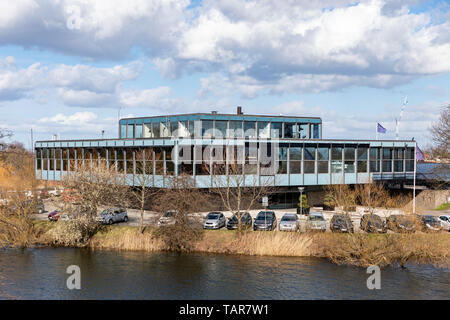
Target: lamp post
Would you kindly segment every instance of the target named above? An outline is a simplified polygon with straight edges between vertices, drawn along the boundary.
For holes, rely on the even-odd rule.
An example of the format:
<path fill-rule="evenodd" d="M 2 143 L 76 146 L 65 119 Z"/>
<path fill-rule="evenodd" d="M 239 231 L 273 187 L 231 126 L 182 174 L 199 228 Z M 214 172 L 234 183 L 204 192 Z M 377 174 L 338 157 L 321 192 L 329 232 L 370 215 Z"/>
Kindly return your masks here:
<path fill-rule="evenodd" d="M 298 189 L 300 193 L 300 214 L 303 214 L 302 205 L 302 199 L 303 201 L 302 195 L 305 188 L 303 187 L 298 187 Z"/>

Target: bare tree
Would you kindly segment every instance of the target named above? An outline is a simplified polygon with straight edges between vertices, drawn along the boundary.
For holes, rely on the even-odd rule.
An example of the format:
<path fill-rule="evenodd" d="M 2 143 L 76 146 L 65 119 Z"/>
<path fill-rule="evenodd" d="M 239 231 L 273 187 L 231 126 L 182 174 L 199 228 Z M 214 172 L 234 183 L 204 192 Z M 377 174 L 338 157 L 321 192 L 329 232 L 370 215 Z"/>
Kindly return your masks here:
<path fill-rule="evenodd" d="M 99 206 L 104 205 L 122 206 L 126 208 L 127 202 L 127 188 L 124 174 L 116 172 L 114 168 L 109 168 L 104 164 L 94 163 L 83 165 L 76 170 L 65 175 L 62 181 L 64 188 L 72 192 L 78 200 L 79 204 L 78 208 L 80 212 L 85 213 L 92 218 L 96 217 Z"/>
<path fill-rule="evenodd" d="M 134 179 L 140 189 L 136 191 L 132 190 L 131 193 L 132 196 L 139 204 L 140 213 L 139 230 L 142 234 L 144 230 L 144 213 L 147 202 L 151 196 L 156 194 L 155 189 L 151 189 L 150 187 L 153 181 L 153 154 L 145 151 L 146 150 L 140 150 L 135 153 L 136 163 L 135 174 Z"/>
<path fill-rule="evenodd" d="M 349 185 L 343 184 L 337 184 L 333 185 L 325 185 L 325 194 L 324 203 L 327 205 L 337 207 L 342 207 L 343 213 L 348 213 L 352 207 L 354 207 L 356 203 L 355 194 L 351 189 Z"/>
<path fill-rule="evenodd" d="M 434 156 L 439 157 L 445 159 L 450 159 L 450 105 L 443 108 L 438 121 L 431 126 L 430 130 L 432 135 L 432 139 L 434 143 L 432 150 Z"/>
<path fill-rule="evenodd" d="M 186 175 L 178 176 L 167 176 L 168 184 L 168 188 L 163 189 L 156 195 L 156 199 L 154 209 L 162 214 L 167 211 L 173 211 L 176 213 L 174 217 L 174 223 L 169 225 L 160 227 L 159 234 L 166 244 L 168 249 L 172 251 L 189 251 L 195 242 L 201 239 L 203 235 L 203 230 L 200 224 L 195 217 L 195 214 L 201 211 L 209 202 L 209 195 L 205 192 L 195 187 L 192 178 Z"/>

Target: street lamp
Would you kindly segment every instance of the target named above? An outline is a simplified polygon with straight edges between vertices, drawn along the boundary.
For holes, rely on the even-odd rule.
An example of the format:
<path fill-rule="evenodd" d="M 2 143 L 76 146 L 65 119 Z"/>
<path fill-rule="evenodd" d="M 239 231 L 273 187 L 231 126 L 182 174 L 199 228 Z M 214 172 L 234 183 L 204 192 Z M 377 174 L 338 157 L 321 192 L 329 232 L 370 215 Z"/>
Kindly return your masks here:
<path fill-rule="evenodd" d="M 303 214 L 302 205 L 302 195 L 305 188 L 306 187 L 298 187 L 298 189 L 300 193 L 300 214 Z"/>

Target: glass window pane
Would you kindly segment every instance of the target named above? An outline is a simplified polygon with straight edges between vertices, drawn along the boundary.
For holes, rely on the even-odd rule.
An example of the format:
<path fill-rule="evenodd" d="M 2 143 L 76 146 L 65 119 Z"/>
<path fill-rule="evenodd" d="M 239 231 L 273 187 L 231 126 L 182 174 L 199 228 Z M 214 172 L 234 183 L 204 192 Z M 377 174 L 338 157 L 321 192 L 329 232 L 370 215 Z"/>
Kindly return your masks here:
<path fill-rule="evenodd" d="M 358 172 L 363 173 L 363 172 L 367 172 L 367 161 L 358 161 L 358 166 L 357 168 Z"/>
<path fill-rule="evenodd" d="M 368 148 L 360 147 L 359 147 L 358 146 L 357 153 L 358 160 L 367 160 L 367 154 Z"/>
<path fill-rule="evenodd" d="M 318 161 L 318 173 L 328 173 L 328 163 L 330 162 L 326 161 Z"/>
<path fill-rule="evenodd" d="M 279 160 L 287 160 L 287 154 L 288 148 L 286 147 L 279 147 Z"/>
<path fill-rule="evenodd" d="M 142 138 L 143 133 L 142 130 L 143 130 L 142 127 L 143 127 L 142 124 L 136 124 L 135 131 L 135 138 Z"/>
<path fill-rule="evenodd" d="M 414 170 L 414 160 L 406 160 L 406 162 L 405 167 L 406 165 L 405 171 L 409 172 L 413 172 Z"/>
<path fill-rule="evenodd" d="M 342 148 L 340 147 L 332 147 L 331 152 L 331 159 L 334 160 L 342 160 Z"/>
<path fill-rule="evenodd" d="M 342 161 L 340 160 L 332 160 L 331 163 L 331 172 L 334 173 L 341 173 L 342 171 Z"/>
<path fill-rule="evenodd" d="M 127 138 L 134 138 L 134 124 L 128 124 L 127 127 Z"/>
<path fill-rule="evenodd" d="M 284 138 L 293 138 L 293 128 L 294 124 L 290 123 L 284 123 Z"/>
<path fill-rule="evenodd" d="M 254 121 L 244 121 L 244 133 L 246 138 L 256 138 L 256 122 Z"/>
<path fill-rule="evenodd" d="M 176 121 L 174 121 L 170 123 L 171 135 L 171 137 L 178 137 L 178 122 Z"/>
<path fill-rule="evenodd" d="M 160 136 L 163 137 L 170 137 L 169 124 L 164 122 L 160 122 Z"/>
<path fill-rule="evenodd" d="M 304 173 L 315 173 L 315 161 L 304 161 Z"/>
<path fill-rule="evenodd" d="M 189 126 L 188 121 L 180 121 L 178 124 L 178 137 L 190 137 Z"/>
<path fill-rule="evenodd" d="M 229 121 L 229 126 L 228 137 L 231 137 L 242 138 L 243 136 L 242 121 L 238 121 L 234 120 L 235 121 Z"/>
<path fill-rule="evenodd" d="M 414 148 L 407 148 L 405 152 L 406 153 L 405 156 L 406 159 L 414 159 Z"/>
<path fill-rule="evenodd" d="M 202 129 L 201 127 L 202 137 L 207 138 L 212 138 L 213 136 L 213 120 L 203 120 L 201 121 Z"/>
<path fill-rule="evenodd" d="M 289 164 L 289 170 L 291 174 L 296 174 L 301 173 L 301 161 L 293 161 L 291 160 Z"/>
<path fill-rule="evenodd" d="M 355 171 L 355 161 L 345 161 L 344 164 L 344 169 L 345 173 L 354 173 Z"/>
<path fill-rule="evenodd" d="M 403 149 L 397 149 L 399 148 L 395 149 L 394 150 L 394 158 L 397 159 L 403 159 Z"/>
<path fill-rule="evenodd" d="M 287 161 L 279 161 L 278 169 L 277 173 L 280 174 L 287 174 Z"/>
<path fill-rule="evenodd" d="M 378 161 L 370 161 L 370 172 L 380 172 L 380 162 Z"/>
<path fill-rule="evenodd" d="M 120 130 L 121 134 L 121 136 L 119 136 L 123 139 L 126 138 L 127 132 L 127 128 L 126 130 L 127 126 L 125 124 L 121 124 Z"/>
<path fill-rule="evenodd" d="M 319 124 L 313 124 L 312 127 L 312 138 L 315 139 L 319 139 L 320 137 L 320 133 L 319 135 L 320 131 Z"/>
<path fill-rule="evenodd" d="M 392 158 L 392 149 L 388 148 L 383 148 L 383 160 L 393 159 Z"/>
<path fill-rule="evenodd" d="M 382 161 L 383 169 L 382 167 L 382 172 L 392 172 L 392 161 L 388 160 L 386 161 Z"/>
<path fill-rule="evenodd" d="M 315 148 L 313 147 L 308 147 L 304 149 L 304 159 L 307 160 L 315 160 Z"/>
<path fill-rule="evenodd" d="M 329 149 L 327 148 L 318 148 L 318 160 L 328 160 L 329 158 Z"/>
<path fill-rule="evenodd" d="M 290 147 L 290 160 L 302 160 L 302 148 L 300 147 Z"/>
<path fill-rule="evenodd" d="M 355 148 L 353 147 L 345 147 L 344 150 L 344 159 L 347 160 L 354 160 L 355 158 Z"/>
<path fill-rule="evenodd" d="M 376 160 L 380 159 L 380 149 L 378 148 L 371 148 L 370 151 L 370 160 Z"/>
<path fill-rule="evenodd" d="M 214 134 L 216 138 L 222 138 L 226 137 L 227 123 L 227 121 L 221 120 L 216 120 L 215 123 L 215 130 Z"/>
<path fill-rule="evenodd" d="M 300 124 L 299 128 L 300 132 L 299 133 L 299 137 L 302 139 L 309 139 L 309 132 L 308 127 L 309 129 L 309 124 Z"/>
<path fill-rule="evenodd" d="M 158 122 L 154 122 L 152 125 L 152 134 L 154 138 L 160 138 L 161 136 L 161 132 L 160 123 Z"/>
<path fill-rule="evenodd" d="M 395 160 L 394 163 L 394 172 L 403 172 L 403 160 Z"/>
<path fill-rule="evenodd" d="M 282 136 L 282 123 L 280 122 L 272 122 L 271 125 L 271 138 L 281 138 Z"/>
<path fill-rule="evenodd" d="M 260 122 L 262 121 L 258 122 L 258 137 L 261 138 L 269 138 L 270 136 L 270 123 L 268 122 Z"/>
<path fill-rule="evenodd" d="M 143 128 L 143 136 L 144 138 L 148 138 L 152 137 L 151 130 L 151 123 L 144 123 Z"/>

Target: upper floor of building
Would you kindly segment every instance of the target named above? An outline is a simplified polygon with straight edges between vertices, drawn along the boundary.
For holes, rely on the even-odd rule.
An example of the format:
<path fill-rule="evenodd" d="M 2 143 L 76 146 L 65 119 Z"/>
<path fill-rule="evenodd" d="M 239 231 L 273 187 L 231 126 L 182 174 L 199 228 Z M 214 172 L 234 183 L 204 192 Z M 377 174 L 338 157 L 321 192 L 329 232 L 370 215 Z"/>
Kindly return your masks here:
<path fill-rule="evenodd" d="M 322 121 L 320 117 L 299 117 L 289 116 L 247 115 L 242 113 L 239 106 L 237 114 L 220 114 L 216 112 L 206 113 L 200 113 L 120 119 L 119 122 L 119 139 L 147 139 L 170 138 L 201 138 L 212 139 L 222 138 L 243 139 L 247 138 L 252 139 L 322 139 Z"/>

